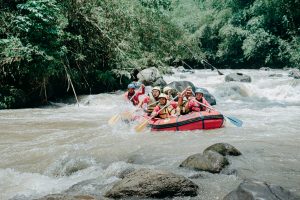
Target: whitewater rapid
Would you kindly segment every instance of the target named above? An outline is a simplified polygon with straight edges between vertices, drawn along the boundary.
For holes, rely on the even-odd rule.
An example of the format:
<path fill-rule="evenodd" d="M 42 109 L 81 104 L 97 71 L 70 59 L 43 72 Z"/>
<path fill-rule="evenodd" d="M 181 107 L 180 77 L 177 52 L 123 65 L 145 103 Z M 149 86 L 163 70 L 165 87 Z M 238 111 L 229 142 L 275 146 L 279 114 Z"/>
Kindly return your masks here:
<path fill-rule="evenodd" d="M 205 131 L 201 130 L 190 132 L 165 132 L 153 133 L 148 130 L 142 133 L 134 133 L 134 124 L 127 124 L 119 121 L 114 127 L 110 127 L 107 122 L 111 116 L 132 107 L 124 102 L 121 90 L 115 93 L 81 96 L 79 105 L 54 102 L 52 106 L 30 109 L 6 110 L 0 110 L 0 200 L 14 199 L 32 199 L 55 193 L 59 193 L 82 181 L 96 179 L 102 187 L 98 189 L 97 194 L 102 194 L 118 180 L 117 175 L 123 170 L 129 167 L 162 169 L 189 177 L 200 172 L 179 168 L 177 167 L 185 158 L 195 153 L 201 153 L 206 147 L 219 142 L 226 142 L 232 144 L 244 154 L 240 157 L 230 158 L 231 168 L 237 170 L 237 175 L 212 174 L 203 172 L 204 177 L 192 180 L 202 188 L 197 199 L 222 199 L 227 193 L 236 188 L 244 178 L 253 178 L 279 185 L 300 195 L 300 156 L 299 152 L 300 142 L 299 126 L 300 118 L 300 81 L 289 77 L 287 71 L 279 70 L 264 71 L 254 70 L 220 70 L 225 74 L 239 71 L 252 77 L 252 83 L 225 82 L 224 76 L 219 76 L 216 71 L 204 70 L 196 70 L 194 74 L 175 72 L 175 74 L 163 76 L 167 83 L 172 81 L 185 80 L 193 82 L 195 86 L 207 88 L 217 101 L 216 108 L 225 115 L 237 117 L 244 122 L 243 127 L 239 128 L 227 123 L 225 128 Z M 82 188 L 82 192 L 96 192 L 92 189 Z M 282 74 L 282 77 L 270 77 L 271 74 Z"/>

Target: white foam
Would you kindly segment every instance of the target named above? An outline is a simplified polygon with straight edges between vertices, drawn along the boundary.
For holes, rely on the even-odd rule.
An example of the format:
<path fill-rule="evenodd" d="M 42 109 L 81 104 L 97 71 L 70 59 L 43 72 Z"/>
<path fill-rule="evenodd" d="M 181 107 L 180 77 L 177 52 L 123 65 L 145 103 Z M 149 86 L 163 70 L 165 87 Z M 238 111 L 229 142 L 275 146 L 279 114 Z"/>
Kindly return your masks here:
<path fill-rule="evenodd" d="M 101 167 L 97 166 L 93 166 L 75 173 L 70 176 L 61 177 L 59 178 L 51 177 L 37 173 L 19 172 L 13 169 L 0 169 L 0 180 L 1 178 L 0 187 L 0 199 L 6 200 L 15 196 L 24 196 L 30 198 L 35 198 L 43 196 L 54 193 L 59 193 L 67 189 L 71 186 L 81 181 L 99 177 L 101 177 L 103 171 Z"/>

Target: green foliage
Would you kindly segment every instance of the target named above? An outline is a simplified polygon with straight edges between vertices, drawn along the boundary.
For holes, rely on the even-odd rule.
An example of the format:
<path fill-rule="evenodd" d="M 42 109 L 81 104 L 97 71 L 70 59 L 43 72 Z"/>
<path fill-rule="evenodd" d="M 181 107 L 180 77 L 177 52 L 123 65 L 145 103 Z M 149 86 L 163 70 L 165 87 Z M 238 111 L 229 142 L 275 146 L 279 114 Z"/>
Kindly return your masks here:
<path fill-rule="evenodd" d="M 278 38 L 268 33 L 264 30 L 262 29 L 258 29 L 255 33 L 251 34 L 244 40 L 242 48 L 244 51 L 245 58 L 249 60 L 251 59 L 254 63 L 257 62 L 258 64 L 263 63 L 266 65 L 271 66 L 278 63 L 275 62 L 279 62 L 277 57 L 278 51 Z"/>
<path fill-rule="evenodd" d="M 232 68 L 241 67 L 253 67 L 257 68 L 263 66 L 275 67 L 294 66 L 299 66 L 299 61 L 300 47 L 298 41 L 300 28 L 300 5 L 298 0 L 234 0 L 223 1 L 215 0 L 188 0 L 184 1 L 177 1 L 177 8 L 174 8 L 173 21 L 183 28 L 190 36 L 188 41 L 194 41 L 190 45 L 192 49 L 204 58 L 208 59 L 220 67 L 228 67 Z M 180 19 L 178 18 L 185 14 L 184 24 L 180 23 Z M 196 44 L 199 48 L 195 49 Z"/>
<path fill-rule="evenodd" d="M 157 13 L 155 12 L 160 12 L 158 13 L 163 14 L 165 10 L 171 10 L 171 0 L 140 0 L 138 1 L 142 4 L 141 5 L 147 8 L 151 9 L 151 11 Z"/>
<path fill-rule="evenodd" d="M 284 57 L 287 61 L 287 66 L 289 63 L 289 66 L 294 67 L 298 67 L 300 70 L 300 37 L 298 36 L 296 36 L 292 38 L 291 42 L 288 42 L 284 40 L 279 40 L 279 47 L 280 51 L 279 53 L 279 57 Z"/>
<path fill-rule="evenodd" d="M 0 86 L 0 109 L 4 109 L 17 108 L 22 107 L 25 101 L 25 95 L 23 91 L 19 89 L 14 88 L 13 86 L 9 86 L 5 85 L 6 86 Z"/>
<path fill-rule="evenodd" d="M 221 63 L 230 63 L 235 61 L 236 63 L 240 63 L 243 58 L 243 43 L 245 39 L 249 33 L 250 32 L 246 31 L 239 27 L 236 27 L 230 24 L 227 25 L 223 26 L 219 31 L 219 36 L 221 40 L 222 41 L 218 44 L 217 59 L 219 59 L 220 64 Z"/>
<path fill-rule="evenodd" d="M 300 41 L 299 37 L 300 17 L 300 5 L 298 0 L 180 0 L 121 0 L 117 1 L 107 0 L 2 0 L 0 6 L 0 86 L 5 86 L 5 97 L 0 100 L 2 108 L 21 106 L 17 101 L 17 96 L 13 91 L 23 91 L 26 100 L 25 104 L 45 101 L 49 98 L 72 93 L 66 90 L 71 80 L 78 94 L 104 92 L 124 88 L 130 80 L 130 73 L 135 69 L 141 69 L 154 66 L 164 73 L 169 65 L 182 61 L 196 65 L 200 63 L 201 59 L 207 59 L 218 67 L 241 68 L 268 66 L 273 67 L 300 67 Z"/>
<path fill-rule="evenodd" d="M 13 81 L 28 81 L 22 79 L 28 76 L 34 76 L 35 81 L 32 83 L 35 84 L 39 80 L 43 80 L 44 78 L 52 75 L 61 73 L 64 70 L 58 67 L 61 62 L 61 58 L 64 54 L 62 50 L 63 48 L 63 40 L 61 40 L 63 33 L 62 31 L 64 27 L 63 18 L 59 13 L 59 9 L 54 0 L 48 0 L 38 1 L 30 0 L 23 4 L 19 4 L 17 7 L 19 14 L 13 17 L 9 32 L 0 40 L 1 58 L 0 62 L 4 69 L 1 74 L 3 76 L 4 80 L 13 77 L 18 77 Z"/>

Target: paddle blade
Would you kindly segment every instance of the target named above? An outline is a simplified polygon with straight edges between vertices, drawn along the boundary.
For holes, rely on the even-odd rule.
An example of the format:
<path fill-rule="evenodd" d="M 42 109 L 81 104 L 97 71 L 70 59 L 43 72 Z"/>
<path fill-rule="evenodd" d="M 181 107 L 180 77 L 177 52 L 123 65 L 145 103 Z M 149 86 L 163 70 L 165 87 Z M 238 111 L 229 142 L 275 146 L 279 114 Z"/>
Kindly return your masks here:
<path fill-rule="evenodd" d="M 127 111 L 122 113 L 121 114 L 122 120 L 126 120 L 130 121 L 134 118 L 133 111 Z"/>
<path fill-rule="evenodd" d="M 148 122 L 149 121 L 145 120 L 144 121 L 135 127 L 135 131 L 138 132 L 139 132 L 143 131 L 148 124 Z"/>
<path fill-rule="evenodd" d="M 120 117 L 120 116 L 121 115 L 117 114 L 113 116 L 113 118 L 112 116 L 108 122 L 109 125 L 113 125 L 119 121 Z"/>
<path fill-rule="evenodd" d="M 228 120 L 229 118 L 229 121 L 233 124 L 238 127 L 241 127 L 243 123 L 244 122 L 234 117 L 230 116 L 225 116 Z"/>

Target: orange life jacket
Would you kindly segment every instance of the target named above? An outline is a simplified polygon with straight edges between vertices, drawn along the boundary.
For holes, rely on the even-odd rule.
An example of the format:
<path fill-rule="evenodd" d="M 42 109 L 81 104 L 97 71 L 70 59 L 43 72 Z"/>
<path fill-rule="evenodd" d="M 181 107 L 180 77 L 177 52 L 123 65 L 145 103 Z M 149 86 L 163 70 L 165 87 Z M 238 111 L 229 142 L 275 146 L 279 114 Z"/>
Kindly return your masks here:
<path fill-rule="evenodd" d="M 176 113 L 176 111 L 172 105 L 170 105 L 166 107 L 163 109 L 162 108 L 166 105 L 159 105 L 161 104 L 157 105 L 161 108 L 159 109 L 162 109 L 158 114 L 159 117 L 163 119 L 169 118 L 170 116 L 171 115 Z"/>
<path fill-rule="evenodd" d="M 149 95 L 148 94 L 150 100 L 149 101 L 147 105 L 147 110 L 145 111 L 149 114 L 151 114 L 156 106 L 158 105 L 158 103 L 157 101 L 158 101 L 158 99 L 156 100 L 153 96 L 151 92 Z M 157 102 L 157 103 L 154 103 L 156 102 Z"/>

